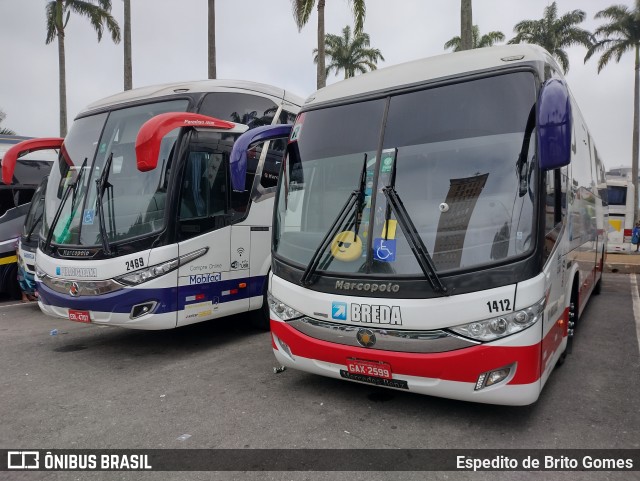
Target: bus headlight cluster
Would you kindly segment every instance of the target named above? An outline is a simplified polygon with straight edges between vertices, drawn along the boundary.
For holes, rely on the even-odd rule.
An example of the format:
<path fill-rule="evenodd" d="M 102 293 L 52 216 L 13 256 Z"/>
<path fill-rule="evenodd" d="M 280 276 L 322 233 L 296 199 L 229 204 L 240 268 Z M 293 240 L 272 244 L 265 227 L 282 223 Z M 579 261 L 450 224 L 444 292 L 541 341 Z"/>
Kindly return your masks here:
<path fill-rule="evenodd" d="M 117 281 L 130 286 L 137 285 L 166 274 L 195 259 L 205 254 L 208 250 L 208 248 L 203 248 L 193 252 L 170 260 L 163 263 L 152 266 L 132 272 L 116 278 Z"/>
<path fill-rule="evenodd" d="M 267 297 L 269 308 L 282 320 L 286 321 L 297 318 L 303 316 L 303 314 L 282 302 L 276 298 L 268 291 Z"/>
<path fill-rule="evenodd" d="M 542 316 L 546 299 L 543 298 L 532 306 L 515 312 L 502 315 L 492 318 L 473 322 L 449 328 L 454 332 L 463 336 L 484 342 L 492 341 L 524 330 L 536 323 Z"/>

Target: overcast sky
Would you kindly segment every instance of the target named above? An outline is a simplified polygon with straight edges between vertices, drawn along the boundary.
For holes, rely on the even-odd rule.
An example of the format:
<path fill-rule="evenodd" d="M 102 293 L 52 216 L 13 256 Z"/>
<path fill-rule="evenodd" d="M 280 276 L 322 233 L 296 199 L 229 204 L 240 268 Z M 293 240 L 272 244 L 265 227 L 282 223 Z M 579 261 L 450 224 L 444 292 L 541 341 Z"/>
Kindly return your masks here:
<path fill-rule="evenodd" d="M 312 61 L 312 49 L 316 47 L 317 14 L 313 14 L 308 25 L 298 32 L 292 16 L 290 0 L 217 0 L 216 5 L 218 78 L 250 80 L 280 86 L 306 98 L 315 90 L 315 66 Z M 7 116 L 2 125 L 26 136 L 59 136 L 57 42 L 45 46 L 45 0 L 0 0 L 0 108 Z M 132 0 L 133 88 L 168 82 L 207 78 L 207 0 Z M 598 75 L 596 56 L 584 65 L 585 48 L 569 48 L 570 69 L 567 79 L 598 146 L 607 168 L 631 164 L 633 105 L 633 53 L 627 53 L 618 64 L 613 61 Z M 460 31 L 460 0 L 367 0 L 367 13 L 364 30 L 370 35 L 372 47 L 379 48 L 386 59 L 378 68 L 444 53 L 443 44 Z M 123 89 L 123 43 L 115 45 L 107 34 L 100 43 L 86 18 L 72 15 L 66 30 L 66 51 L 68 122 L 86 105 Z M 545 0 L 473 0 L 473 22 L 479 26 L 481 34 L 495 30 L 502 31 L 508 40 L 514 36 L 513 27 L 520 20 L 541 18 L 545 7 L 552 2 Z M 580 26 L 593 31 L 600 22 L 593 19 L 595 13 L 613 4 L 623 4 L 633 7 L 634 0 L 557 0 L 559 15 L 580 8 L 587 12 L 587 20 Z M 344 26 L 353 24 L 348 0 L 328 0 L 325 11 L 326 33 L 339 34 Z M 113 16 L 123 28 L 123 1 L 113 0 Z M 328 83 L 339 81 L 341 77 L 330 75 Z"/>

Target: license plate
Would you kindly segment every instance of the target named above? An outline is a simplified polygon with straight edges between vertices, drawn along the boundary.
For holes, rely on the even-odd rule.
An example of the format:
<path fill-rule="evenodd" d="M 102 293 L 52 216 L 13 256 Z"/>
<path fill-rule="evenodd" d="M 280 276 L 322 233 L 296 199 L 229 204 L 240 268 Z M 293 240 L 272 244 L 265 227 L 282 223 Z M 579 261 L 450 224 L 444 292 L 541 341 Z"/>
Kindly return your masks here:
<path fill-rule="evenodd" d="M 87 323 L 91 323 L 90 315 L 89 311 L 80 311 L 69 309 L 69 314 L 68 312 L 69 320 L 77 322 Z"/>
<path fill-rule="evenodd" d="M 357 374 L 365 376 L 370 376 L 385 379 L 392 379 L 392 373 L 390 364 L 382 362 L 369 361 L 356 359 L 347 359 L 347 364 L 346 364 L 348 372 L 352 374 Z"/>

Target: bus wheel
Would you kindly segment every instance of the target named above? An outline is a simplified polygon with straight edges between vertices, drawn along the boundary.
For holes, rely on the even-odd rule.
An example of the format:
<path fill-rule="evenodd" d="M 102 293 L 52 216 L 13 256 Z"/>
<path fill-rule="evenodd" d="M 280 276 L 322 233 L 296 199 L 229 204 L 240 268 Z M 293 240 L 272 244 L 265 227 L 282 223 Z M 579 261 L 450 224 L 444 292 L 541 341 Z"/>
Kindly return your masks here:
<path fill-rule="evenodd" d="M 575 329 L 577 324 L 578 316 L 578 300 L 577 291 L 574 286 L 571 296 L 571 300 L 569 305 L 568 316 L 568 339 L 566 353 L 569 354 L 572 352 L 573 344 L 573 340 L 575 333 Z"/>
<path fill-rule="evenodd" d="M 601 259 L 600 266 L 601 277 L 600 278 L 594 287 L 593 294 L 596 295 L 600 295 L 602 287 L 604 268 L 604 255 Z"/>
<path fill-rule="evenodd" d="M 270 313 L 267 298 L 266 289 L 265 285 L 265 291 L 263 295 L 263 302 L 261 308 L 257 310 L 252 311 L 251 316 L 251 325 L 255 328 L 265 331 L 270 331 Z"/>
<path fill-rule="evenodd" d="M 22 293 L 17 277 L 18 274 L 17 263 L 9 268 L 9 272 L 7 278 L 7 292 L 12 299 L 17 300 L 21 299 Z"/>

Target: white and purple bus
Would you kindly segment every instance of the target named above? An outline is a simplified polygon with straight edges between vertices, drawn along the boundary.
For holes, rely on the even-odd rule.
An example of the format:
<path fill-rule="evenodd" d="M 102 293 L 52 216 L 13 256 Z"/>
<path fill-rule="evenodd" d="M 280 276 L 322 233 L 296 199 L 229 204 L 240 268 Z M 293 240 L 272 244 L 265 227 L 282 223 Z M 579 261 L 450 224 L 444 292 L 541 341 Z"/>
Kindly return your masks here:
<path fill-rule="evenodd" d="M 259 140 L 261 127 L 292 122 L 302 103 L 302 99 L 282 89 L 252 82 L 213 80 L 142 88 L 128 91 L 92 104 L 78 115 L 65 139 L 50 139 L 49 145 L 62 151 L 49 177 L 45 195 L 43 220 L 36 260 L 39 305 L 45 314 L 77 321 L 139 329 L 167 329 L 237 313 L 255 311 L 257 324 L 268 327 L 265 281 L 270 265 L 271 222 L 276 183 L 286 139 L 257 144 L 241 166 L 229 156 L 236 137 L 249 129 Z M 13 159 L 33 147 L 27 142 L 16 147 Z"/>

